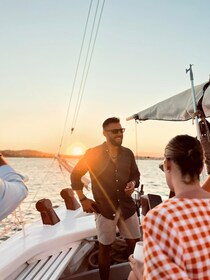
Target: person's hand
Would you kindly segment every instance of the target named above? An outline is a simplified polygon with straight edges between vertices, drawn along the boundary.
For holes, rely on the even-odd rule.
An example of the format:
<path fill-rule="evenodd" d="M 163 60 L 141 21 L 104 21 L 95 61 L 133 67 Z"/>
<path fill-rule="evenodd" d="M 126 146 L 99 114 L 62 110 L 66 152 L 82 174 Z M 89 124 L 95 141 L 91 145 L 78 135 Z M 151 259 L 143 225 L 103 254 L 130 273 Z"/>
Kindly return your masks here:
<path fill-rule="evenodd" d="M 138 280 L 135 275 L 133 271 L 130 271 L 130 272 L 128 276 L 127 280 Z"/>
<path fill-rule="evenodd" d="M 6 161 L 1 153 L 0 154 L 0 166 L 4 165 L 8 165 L 7 161 Z"/>
<path fill-rule="evenodd" d="M 131 269 L 132 269 L 130 273 L 129 272 L 128 280 L 138 280 L 138 279 L 135 274 L 133 270 L 136 263 L 136 260 L 134 259 L 133 254 L 129 256 L 129 263 L 131 267 Z"/>
<path fill-rule="evenodd" d="M 92 212 L 98 213 L 95 207 L 93 206 L 96 205 L 95 201 L 91 199 L 87 198 L 85 199 L 81 202 L 82 207 L 84 212 L 90 213 L 94 213 Z"/>
<path fill-rule="evenodd" d="M 132 196 L 130 195 L 134 192 L 135 188 L 135 181 L 132 181 L 128 182 L 125 188 L 125 192 L 127 196 Z"/>
<path fill-rule="evenodd" d="M 135 260 L 133 256 L 133 254 L 129 256 L 129 262 L 132 270 L 129 275 L 128 280 L 142 280 L 143 278 L 143 274 L 144 266 L 142 262 L 138 261 Z"/>

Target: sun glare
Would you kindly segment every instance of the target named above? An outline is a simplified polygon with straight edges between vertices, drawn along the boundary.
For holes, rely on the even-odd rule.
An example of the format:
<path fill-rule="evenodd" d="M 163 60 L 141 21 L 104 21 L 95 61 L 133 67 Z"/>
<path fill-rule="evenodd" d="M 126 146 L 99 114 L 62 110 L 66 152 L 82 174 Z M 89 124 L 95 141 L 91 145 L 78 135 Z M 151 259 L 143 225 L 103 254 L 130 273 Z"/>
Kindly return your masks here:
<path fill-rule="evenodd" d="M 84 145 L 76 143 L 67 148 L 67 154 L 69 155 L 76 156 L 80 156 L 84 154 L 85 153 L 85 149 Z"/>
<path fill-rule="evenodd" d="M 82 148 L 80 147 L 74 147 L 72 150 L 72 155 L 82 155 L 83 153 Z"/>

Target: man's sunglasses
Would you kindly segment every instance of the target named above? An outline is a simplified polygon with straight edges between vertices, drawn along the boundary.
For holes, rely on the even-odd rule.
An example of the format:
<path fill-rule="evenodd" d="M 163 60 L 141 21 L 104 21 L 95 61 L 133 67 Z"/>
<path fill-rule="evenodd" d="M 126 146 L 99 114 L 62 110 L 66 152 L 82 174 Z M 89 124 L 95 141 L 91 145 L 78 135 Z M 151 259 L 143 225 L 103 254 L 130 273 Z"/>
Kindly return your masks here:
<path fill-rule="evenodd" d="M 114 129 L 106 130 L 104 131 L 111 132 L 113 134 L 124 133 L 125 132 L 125 128 L 120 128 L 122 129 Z"/>

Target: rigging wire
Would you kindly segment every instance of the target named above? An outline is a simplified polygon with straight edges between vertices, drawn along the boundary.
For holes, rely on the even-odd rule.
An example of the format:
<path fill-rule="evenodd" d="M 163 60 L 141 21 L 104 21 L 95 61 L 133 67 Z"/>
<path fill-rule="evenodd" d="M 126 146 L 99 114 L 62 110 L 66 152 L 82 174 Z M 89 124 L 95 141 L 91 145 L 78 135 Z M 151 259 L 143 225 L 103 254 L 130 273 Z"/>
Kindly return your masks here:
<path fill-rule="evenodd" d="M 87 29 L 90 17 L 90 15 L 92 7 L 93 0 L 91 0 L 90 3 L 87 17 L 85 25 L 85 29 L 84 31 L 81 45 L 79 55 L 77 64 L 74 78 L 72 88 L 68 105 L 67 110 L 66 116 L 64 124 L 63 131 L 61 138 L 60 144 L 59 147 L 58 154 L 60 154 L 61 147 L 62 147 L 65 130 L 66 130 L 67 122 L 69 116 L 71 104 L 72 99 L 76 82 L 77 77 L 80 63 L 83 49 L 86 35 L 87 33 Z"/>
<path fill-rule="evenodd" d="M 24 219 L 28 212 L 28 210 L 32 208 L 32 205 L 36 199 L 38 195 L 38 194 L 43 187 L 44 182 L 46 182 L 51 172 L 52 167 L 55 162 L 56 158 L 54 157 L 52 161 L 51 160 L 48 167 L 47 165 L 46 172 L 44 175 L 44 176 L 36 189 L 36 190 L 31 198 L 30 203 L 26 206 L 28 207 L 24 210 L 23 219 Z M 45 187 L 47 187 L 49 194 L 50 192 L 50 190 L 48 185 Z"/>
<path fill-rule="evenodd" d="M 102 16 L 103 11 L 105 2 L 105 0 L 103 0 L 100 11 L 100 14 L 98 18 L 98 22 L 96 24 L 96 20 L 98 13 L 99 15 L 99 10 L 98 12 L 100 0 L 97 0 L 97 2 L 92 28 L 89 41 L 88 47 L 85 58 L 85 62 L 83 68 L 82 76 L 77 97 L 77 100 L 74 112 L 72 119 L 71 134 L 74 132 L 80 109 L 82 100 L 84 93 L 88 75 L 89 74 L 90 66 L 92 59 L 96 41 Z M 78 79 L 78 75 L 79 67 L 81 67 L 81 61 L 82 53 L 84 53 L 84 45 L 87 35 L 87 31 L 90 20 L 91 11 L 93 8 L 93 0 L 91 0 L 89 7 L 86 23 L 81 46 L 78 60 L 75 74 L 74 78 L 70 97 L 69 101 L 65 120 L 63 130 L 59 147 L 57 155 L 59 155 L 63 144 L 64 137 L 65 131 L 66 133 L 67 122 L 69 118 L 70 110 L 71 105 L 73 96 L 75 89 L 76 82 Z M 96 29 L 95 34 L 93 39 L 94 30 Z M 92 47 L 91 49 L 91 45 L 92 43 Z"/>
<path fill-rule="evenodd" d="M 98 34 L 102 16 L 103 11 L 105 3 L 105 0 L 104 0 L 102 4 L 100 13 L 97 26 L 96 29 L 95 36 L 94 38 L 91 52 L 87 69 L 85 77 L 85 80 L 84 78 L 85 70 L 89 53 L 89 48 L 91 44 L 93 31 L 95 26 L 95 22 L 98 11 L 99 0 L 96 9 L 95 15 L 92 28 L 90 40 L 87 53 L 84 69 L 83 73 L 80 87 L 78 96 L 77 105 L 75 109 L 75 113 L 74 118 L 72 123 L 72 127 L 71 131 L 73 132 L 76 125 L 77 120 L 81 105 L 83 94 L 84 96 L 84 92 L 90 67 L 93 55 L 93 52 L 95 48 L 96 41 Z M 83 84 L 83 88 L 82 88 L 82 84 Z M 84 83 L 83 81 L 84 79 Z M 82 89 L 81 91 L 81 87 Z"/>
<path fill-rule="evenodd" d="M 90 45 L 91 47 L 93 33 L 95 25 L 97 13 L 98 13 L 99 1 L 99 0 L 97 1 L 97 5 L 96 8 L 93 22 L 91 30 L 91 34 L 90 35 L 88 47 L 87 51 L 84 65 L 83 69 L 82 76 L 79 89 L 77 101 L 76 105 L 73 119 L 72 124 L 71 132 L 73 133 L 74 129 L 74 125 L 73 125 L 75 121 L 76 116 L 76 112 L 78 111 L 79 102 L 81 94 L 81 90 L 83 82 L 86 69 L 88 59 L 90 50 Z"/>

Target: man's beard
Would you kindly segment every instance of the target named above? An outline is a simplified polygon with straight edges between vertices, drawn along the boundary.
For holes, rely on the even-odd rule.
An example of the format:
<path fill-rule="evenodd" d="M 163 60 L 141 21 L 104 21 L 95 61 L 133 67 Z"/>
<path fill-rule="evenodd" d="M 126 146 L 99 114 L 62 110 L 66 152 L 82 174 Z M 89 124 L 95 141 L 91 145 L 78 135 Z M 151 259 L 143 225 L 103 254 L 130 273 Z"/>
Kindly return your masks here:
<path fill-rule="evenodd" d="M 115 140 L 115 137 L 114 139 L 110 139 L 111 144 L 114 146 L 120 147 L 122 144 L 122 139 L 123 141 L 122 137 L 120 142 L 119 142 Z"/>

